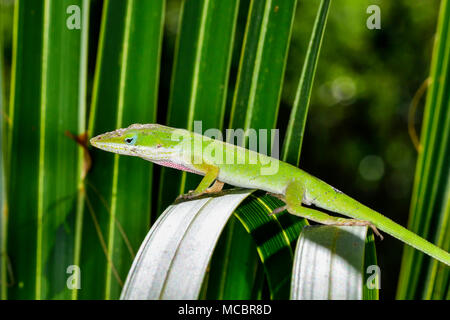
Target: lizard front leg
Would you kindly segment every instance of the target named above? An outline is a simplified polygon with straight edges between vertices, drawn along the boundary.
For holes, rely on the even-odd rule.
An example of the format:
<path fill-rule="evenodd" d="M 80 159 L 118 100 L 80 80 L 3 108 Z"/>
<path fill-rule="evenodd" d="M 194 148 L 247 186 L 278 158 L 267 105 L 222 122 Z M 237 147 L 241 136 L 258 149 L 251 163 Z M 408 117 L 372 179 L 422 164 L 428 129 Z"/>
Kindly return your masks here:
<path fill-rule="evenodd" d="M 181 195 L 176 199 L 192 199 L 196 198 L 205 194 L 212 194 L 217 193 L 221 191 L 224 185 L 225 184 L 217 179 L 219 172 L 219 168 L 214 166 L 208 166 L 205 175 L 195 190 L 191 191 L 186 194 Z M 210 188 L 210 186 L 213 181 L 214 183 Z"/>
<path fill-rule="evenodd" d="M 207 188 L 204 193 L 214 194 L 222 191 L 224 184 L 224 182 L 222 182 L 216 179 L 214 183 L 211 187 Z"/>

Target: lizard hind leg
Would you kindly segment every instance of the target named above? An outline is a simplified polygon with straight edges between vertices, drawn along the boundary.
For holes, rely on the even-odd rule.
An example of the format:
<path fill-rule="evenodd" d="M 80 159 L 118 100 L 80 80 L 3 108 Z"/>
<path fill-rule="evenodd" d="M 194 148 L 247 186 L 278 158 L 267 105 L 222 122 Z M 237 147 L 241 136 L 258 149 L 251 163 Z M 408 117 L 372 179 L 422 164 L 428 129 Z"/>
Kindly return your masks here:
<path fill-rule="evenodd" d="M 300 182 L 295 180 L 289 184 L 286 189 L 285 201 L 288 212 L 294 215 L 302 217 L 315 222 L 327 225 L 348 226 L 369 226 L 373 231 L 376 235 L 383 239 L 383 237 L 377 229 L 371 222 L 362 220 L 342 218 L 338 217 L 334 217 L 323 212 L 306 207 L 302 206 L 302 202 L 305 192 L 304 188 Z"/>
<path fill-rule="evenodd" d="M 299 181 L 295 181 L 289 183 L 286 189 L 286 194 L 280 194 L 269 192 L 267 194 L 279 199 L 287 204 L 278 208 L 274 209 L 270 215 L 275 215 L 287 209 L 289 213 L 302 217 L 307 218 L 300 213 L 295 211 L 295 206 L 301 206 L 301 202 L 303 198 L 304 189 Z M 288 191 L 289 193 L 289 200 L 288 197 Z"/>

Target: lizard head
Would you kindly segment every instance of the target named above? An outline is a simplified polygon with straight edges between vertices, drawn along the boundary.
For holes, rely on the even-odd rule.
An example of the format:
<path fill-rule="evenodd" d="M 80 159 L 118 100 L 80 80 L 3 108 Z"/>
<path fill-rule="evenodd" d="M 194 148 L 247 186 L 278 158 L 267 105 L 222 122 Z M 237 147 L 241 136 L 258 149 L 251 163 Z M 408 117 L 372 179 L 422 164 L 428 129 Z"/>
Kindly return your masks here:
<path fill-rule="evenodd" d="M 156 124 L 134 124 L 126 128 L 122 128 L 96 136 L 90 139 L 91 145 L 103 150 L 120 154 L 142 157 L 148 160 L 162 160 L 170 156 L 180 144 L 179 136 L 185 136 L 187 131 L 180 129 L 176 129 Z"/>

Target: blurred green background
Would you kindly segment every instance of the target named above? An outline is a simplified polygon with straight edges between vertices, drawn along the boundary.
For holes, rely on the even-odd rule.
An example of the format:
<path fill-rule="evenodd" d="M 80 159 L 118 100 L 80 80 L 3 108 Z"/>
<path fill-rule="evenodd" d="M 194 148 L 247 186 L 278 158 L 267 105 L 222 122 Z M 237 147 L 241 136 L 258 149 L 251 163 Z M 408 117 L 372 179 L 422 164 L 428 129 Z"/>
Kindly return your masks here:
<path fill-rule="evenodd" d="M 428 75 L 440 1 L 334 0 L 331 7 L 313 90 L 300 168 L 322 179 L 363 203 L 403 225 L 407 224 L 417 153 L 408 134 L 408 112 L 413 97 Z M 298 4 L 289 52 L 278 122 L 282 140 L 288 120 L 318 4 L 316 0 L 302 0 Z M 158 107 L 158 123 L 165 123 L 171 80 L 174 50 L 181 1 L 167 0 L 166 8 Z M 402 242 L 386 236 L 384 241 L 377 241 L 378 262 L 381 268 L 381 298 L 394 299 L 401 259 Z M 4 46 L 3 50 L 6 100 L 9 95 L 8 83 L 11 65 L 13 0 L 0 0 L 2 7 L 0 19 Z M 96 0 L 91 3 L 89 45 L 89 75 L 87 101 L 91 101 L 92 87 L 103 1 Z M 369 30 L 366 26 L 366 7 L 375 3 L 381 7 L 381 30 Z M 240 45 L 234 45 L 230 84 L 235 82 L 239 61 Z M 239 16 L 235 42 L 241 44 L 245 26 L 245 17 Z M 229 118 L 233 90 L 228 90 L 225 124 Z M 419 132 L 423 101 L 417 110 L 415 126 Z M 160 168 L 155 168 L 157 177 Z"/>

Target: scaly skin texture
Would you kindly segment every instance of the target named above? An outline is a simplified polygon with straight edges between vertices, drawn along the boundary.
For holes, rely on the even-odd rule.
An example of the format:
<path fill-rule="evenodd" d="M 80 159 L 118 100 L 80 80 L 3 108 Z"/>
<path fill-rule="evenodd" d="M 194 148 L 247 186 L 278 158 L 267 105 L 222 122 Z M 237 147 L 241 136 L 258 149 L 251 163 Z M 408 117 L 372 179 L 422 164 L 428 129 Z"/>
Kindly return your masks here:
<path fill-rule="evenodd" d="M 119 129 L 94 137 L 90 141 L 93 146 L 108 151 L 120 154 L 140 157 L 158 164 L 204 176 L 198 187 L 183 197 L 191 199 L 206 193 L 220 192 L 224 183 L 239 187 L 265 190 L 284 201 L 286 205 L 274 211 L 274 213 L 287 209 L 290 213 L 322 224 L 345 225 L 368 225 L 379 235 L 377 228 L 450 266 L 450 254 L 377 212 L 354 200 L 326 183 L 296 167 L 279 160 L 230 144 L 181 129 L 177 129 L 155 124 L 134 124 L 127 128 Z M 345 215 L 354 219 L 338 218 L 302 205 L 302 203 Z"/>

